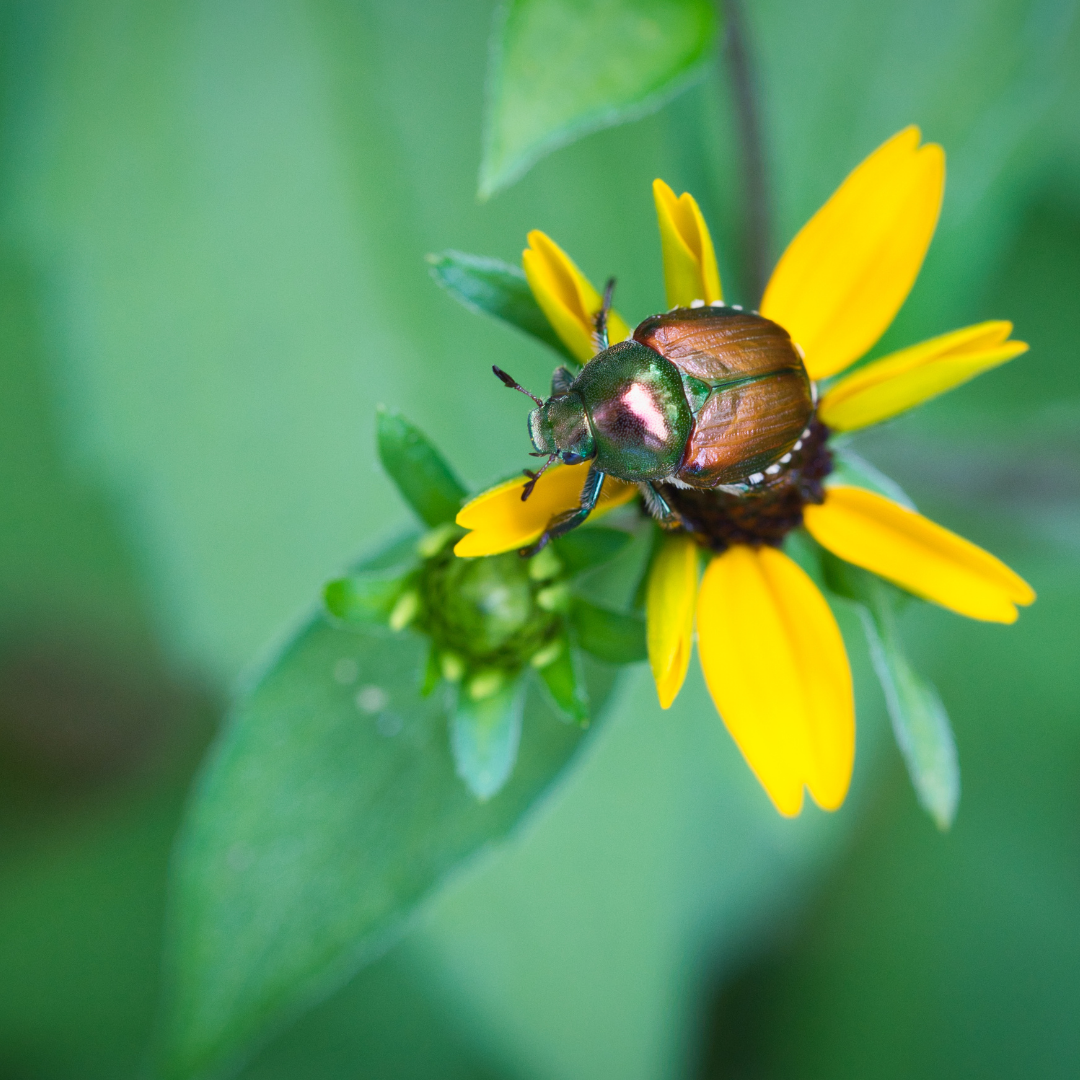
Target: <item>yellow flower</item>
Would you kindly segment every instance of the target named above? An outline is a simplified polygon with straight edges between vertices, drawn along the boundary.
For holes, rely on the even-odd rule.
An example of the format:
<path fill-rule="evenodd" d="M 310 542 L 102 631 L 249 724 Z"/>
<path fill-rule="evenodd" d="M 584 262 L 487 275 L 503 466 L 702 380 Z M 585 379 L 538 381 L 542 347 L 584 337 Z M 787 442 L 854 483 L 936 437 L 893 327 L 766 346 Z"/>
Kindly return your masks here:
<path fill-rule="evenodd" d="M 520 477 L 506 481 L 469 502 L 457 515 L 457 524 L 472 530 L 455 545 L 455 554 L 462 557 L 488 556 L 523 548 L 537 540 L 553 515 L 576 504 L 590 463 L 585 462 L 577 465 L 557 465 L 547 470 L 538 480 L 530 498 L 526 502 L 521 499 L 524 483 Z M 597 506 L 588 521 L 638 495 L 636 485 L 615 481 L 606 481 Z"/>
<path fill-rule="evenodd" d="M 708 689 L 731 735 L 781 814 L 799 814 L 805 788 L 820 807 L 835 810 L 846 797 L 854 760 L 854 698 L 844 642 L 828 603 L 806 572 L 777 546 L 783 533 L 738 531 L 665 534 L 652 562 L 646 597 L 649 657 L 662 707 L 669 708 L 685 679 L 695 634 Z M 911 126 L 890 139 L 858 166 L 791 242 L 771 276 L 760 313 L 785 328 L 801 351 L 811 380 L 833 377 L 860 360 L 885 332 L 913 286 L 936 226 L 944 187 L 944 152 Z M 914 511 L 874 492 L 814 476 L 799 491 L 797 507 L 805 529 L 824 549 L 927 600 L 972 618 L 1009 624 L 1036 597 L 1031 587 L 995 557 Z M 819 447 L 828 429 L 847 432 L 887 419 L 1022 353 L 1028 346 L 1010 339 L 1011 323 L 988 322 L 949 333 L 871 362 L 832 382 L 818 401 L 817 417 L 800 442 L 803 469 L 830 459 Z M 520 504 L 521 480 L 501 486 L 465 506 L 457 521 L 471 531 L 456 547 L 459 555 L 504 551 L 536 540 L 548 518 L 574 505 L 588 464 L 550 470 L 528 503 Z M 723 301 L 712 240 L 695 200 L 655 181 L 668 304 L 699 307 Z M 593 319 L 601 298 L 568 257 L 543 234 L 532 233 L 524 267 L 537 300 L 564 342 L 583 361 L 594 355 Z M 604 490 L 605 506 L 633 497 L 633 486 L 609 481 Z M 697 491 L 721 508 L 751 496 Z M 626 323 L 612 319 L 612 342 L 631 335 Z"/>

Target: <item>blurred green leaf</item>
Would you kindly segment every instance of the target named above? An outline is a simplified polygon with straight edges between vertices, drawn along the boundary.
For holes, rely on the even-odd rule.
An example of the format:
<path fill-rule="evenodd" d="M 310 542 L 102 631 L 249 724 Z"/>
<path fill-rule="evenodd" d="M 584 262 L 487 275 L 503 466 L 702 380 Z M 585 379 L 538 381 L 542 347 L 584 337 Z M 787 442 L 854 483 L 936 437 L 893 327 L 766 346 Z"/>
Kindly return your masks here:
<path fill-rule="evenodd" d="M 196 791 L 174 863 L 174 903 L 168 963 L 170 994 L 164 1028 L 163 1068 L 168 1077 L 199 1076 L 234 1055 L 278 1018 L 336 985 L 377 952 L 415 905 L 467 856 L 509 830 L 568 761 L 582 739 L 581 729 L 564 724 L 536 694 L 527 701 L 520 752 L 513 775 L 497 799 L 481 805 L 463 786 L 452 761 L 447 728 L 451 711 L 445 693 L 421 697 L 418 674 L 425 660 L 421 638 L 392 635 L 380 628 L 343 629 L 319 616 L 290 642 L 235 710 Z M 594 689 L 598 702 L 605 698 L 609 682 Z"/>
<path fill-rule="evenodd" d="M 500 11 L 493 38 L 479 192 L 485 198 L 516 181 L 543 155 L 592 131 L 635 119 L 652 111 L 704 73 L 716 34 L 716 14 L 710 0 L 509 0 Z"/>
<path fill-rule="evenodd" d="M 262 1049 L 240 1074 L 241 1080 L 345 1080 L 349 1078 L 389 1078 L 400 1080 L 511 1080 L 513 1073 L 476 1044 L 480 1041 L 457 1020 L 456 1003 L 446 1000 L 407 946 L 396 948 L 366 968 L 345 987 Z"/>
<path fill-rule="evenodd" d="M 646 659 L 647 653 L 644 621 L 640 616 L 618 612 L 577 598 L 572 606 L 571 617 L 580 647 L 602 661 L 614 664 L 634 663 Z"/>
<path fill-rule="evenodd" d="M 578 367 L 579 362 L 563 344 L 536 301 L 520 268 L 497 259 L 454 251 L 427 256 L 433 279 L 456 299 L 471 310 L 496 317 L 543 342 Z"/>
<path fill-rule="evenodd" d="M 408 574 L 398 569 L 362 571 L 328 583 L 324 591 L 324 601 L 329 612 L 342 621 L 366 624 L 386 621 L 403 589 Z"/>
<path fill-rule="evenodd" d="M 573 575 L 606 563 L 622 551 L 632 539 L 631 534 L 623 530 L 597 526 L 577 529 L 554 541 L 552 545 L 559 559 L 569 574 Z"/>
<path fill-rule="evenodd" d="M 577 655 L 571 647 L 569 642 L 564 640 L 563 648 L 556 659 L 541 669 L 539 673 L 557 708 L 570 719 L 582 724 L 588 723 L 589 717 L 589 702 L 588 693 Z"/>
<path fill-rule="evenodd" d="M 960 778 L 957 750 L 948 716 L 935 687 L 915 672 L 906 656 L 897 624 L 897 614 L 911 599 L 908 595 L 875 575 L 845 562 L 825 552 L 821 561 L 831 590 L 858 602 L 874 667 L 882 686 L 894 733 L 920 803 L 942 830 L 948 829 L 954 820 L 960 797 Z"/>
<path fill-rule="evenodd" d="M 453 521 L 467 493 L 442 456 L 422 433 L 399 413 L 380 407 L 377 414 L 377 436 L 379 456 L 384 468 L 410 506 L 425 523 L 432 527 Z"/>
<path fill-rule="evenodd" d="M 500 791 L 512 772 L 517 755 L 520 740 L 524 699 L 524 683 L 520 680 L 515 680 L 489 696 L 474 702 L 465 688 L 461 689 L 451 724 L 451 743 L 457 772 L 478 799 L 485 802 Z"/>

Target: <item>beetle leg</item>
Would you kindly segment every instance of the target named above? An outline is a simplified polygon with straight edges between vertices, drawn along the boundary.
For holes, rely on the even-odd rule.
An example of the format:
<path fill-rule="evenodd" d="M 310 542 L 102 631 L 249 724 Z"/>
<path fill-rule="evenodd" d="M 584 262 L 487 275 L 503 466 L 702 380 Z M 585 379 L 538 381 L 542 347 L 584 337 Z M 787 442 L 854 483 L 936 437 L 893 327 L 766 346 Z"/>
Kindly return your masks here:
<path fill-rule="evenodd" d="M 608 320 L 608 315 L 611 307 L 613 291 L 615 286 L 615 278 L 611 277 L 607 282 L 601 308 L 594 318 L 594 343 L 598 352 L 605 350 L 609 347 Z"/>
<path fill-rule="evenodd" d="M 521 550 L 520 555 L 527 557 L 534 555 L 547 545 L 550 541 L 574 529 L 583 523 L 595 507 L 600 495 L 606 474 L 597 468 L 595 462 L 589 469 L 581 494 L 579 508 L 564 512 L 551 518 L 545 531 L 537 541 L 529 547 Z"/>
<path fill-rule="evenodd" d="M 653 518 L 665 529 L 674 529 L 684 526 L 685 522 L 681 515 L 671 507 L 665 498 L 653 483 L 647 481 L 639 484 L 646 507 Z"/>
<path fill-rule="evenodd" d="M 568 392 L 573 381 L 573 376 L 567 367 L 561 365 L 555 369 L 552 378 L 552 396 L 562 395 Z"/>

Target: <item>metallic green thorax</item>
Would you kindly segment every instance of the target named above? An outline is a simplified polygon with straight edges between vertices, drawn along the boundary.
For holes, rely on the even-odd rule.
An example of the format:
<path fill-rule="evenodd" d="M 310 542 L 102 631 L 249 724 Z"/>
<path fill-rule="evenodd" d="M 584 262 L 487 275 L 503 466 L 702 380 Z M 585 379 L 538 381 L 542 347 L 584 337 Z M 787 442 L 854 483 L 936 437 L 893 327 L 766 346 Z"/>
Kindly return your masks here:
<path fill-rule="evenodd" d="M 677 472 L 694 422 L 678 368 L 658 352 L 631 339 L 602 351 L 585 366 L 564 393 L 557 394 L 529 415 L 529 432 L 538 454 L 559 453 L 564 461 L 574 462 L 595 456 L 596 469 L 630 481 L 661 479 Z"/>

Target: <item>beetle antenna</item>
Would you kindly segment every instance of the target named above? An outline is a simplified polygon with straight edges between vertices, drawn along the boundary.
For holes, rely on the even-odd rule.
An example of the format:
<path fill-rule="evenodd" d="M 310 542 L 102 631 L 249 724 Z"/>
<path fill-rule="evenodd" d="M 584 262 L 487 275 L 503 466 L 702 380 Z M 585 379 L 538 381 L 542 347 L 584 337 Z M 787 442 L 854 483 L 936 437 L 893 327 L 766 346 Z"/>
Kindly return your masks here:
<path fill-rule="evenodd" d="M 595 332 L 595 342 L 601 351 L 609 346 L 608 325 L 608 318 L 611 307 L 613 292 L 616 282 L 615 277 L 610 277 L 607 282 L 601 308 L 597 313 L 594 320 Z"/>
<path fill-rule="evenodd" d="M 558 452 L 551 455 L 543 466 L 537 472 L 527 469 L 522 470 L 529 479 L 524 486 L 521 498 L 523 502 L 527 500 L 532 493 L 538 480 L 558 456 Z"/>
<path fill-rule="evenodd" d="M 509 375 L 498 367 L 493 364 L 492 369 L 495 375 L 509 388 L 517 390 L 529 397 L 539 406 L 543 406 L 544 401 L 521 386 Z"/>

